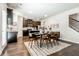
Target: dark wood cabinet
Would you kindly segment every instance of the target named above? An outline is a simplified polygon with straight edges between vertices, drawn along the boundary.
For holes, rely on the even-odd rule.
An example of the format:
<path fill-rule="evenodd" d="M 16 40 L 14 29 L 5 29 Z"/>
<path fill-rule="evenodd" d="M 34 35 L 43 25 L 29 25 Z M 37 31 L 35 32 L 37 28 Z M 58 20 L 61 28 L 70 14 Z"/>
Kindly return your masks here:
<path fill-rule="evenodd" d="M 29 31 L 30 33 L 31 29 L 26 29 L 28 30 L 23 30 L 23 36 L 29 36 Z"/>
<path fill-rule="evenodd" d="M 23 30 L 23 36 L 28 36 L 29 35 L 29 31 L 27 30 Z"/>
<path fill-rule="evenodd" d="M 41 25 L 41 22 L 40 21 L 36 21 L 36 25 Z"/>
<path fill-rule="evenodd" d="M 10 43 L 17 42 L 17 32 L 7 32 L 7 42 Z"/>
<path fill-rule="evenodd" d="M 35 27 L 42 24 L 41 23 L 40 21 L 35 21 L 31 19 L 27 19 L 27 21 L 24 17 L 23 22 L 23 27 Z"/>
<path fill-rule="evenodd" d="M 23 27 L 27 27 L 28 25 L 27 20 L 23 20 Z"/>

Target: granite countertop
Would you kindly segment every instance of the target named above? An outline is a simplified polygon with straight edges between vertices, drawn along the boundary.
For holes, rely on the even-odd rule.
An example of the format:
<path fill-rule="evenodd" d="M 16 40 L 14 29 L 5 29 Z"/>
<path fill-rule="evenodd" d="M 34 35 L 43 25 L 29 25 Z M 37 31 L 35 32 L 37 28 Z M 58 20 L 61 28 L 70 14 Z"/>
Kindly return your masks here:
<path fill-rule="evenodd" d="M 17 26 L 12 25 L 8 25 L 7 30 L 7 32 L 18 32 L 17 27 Z"/>

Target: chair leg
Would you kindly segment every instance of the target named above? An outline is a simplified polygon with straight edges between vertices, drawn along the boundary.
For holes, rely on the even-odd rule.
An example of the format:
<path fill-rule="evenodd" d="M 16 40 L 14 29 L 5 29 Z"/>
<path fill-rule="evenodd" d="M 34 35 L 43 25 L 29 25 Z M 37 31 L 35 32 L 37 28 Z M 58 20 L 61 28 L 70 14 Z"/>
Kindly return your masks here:
<path fill-rule="evenodd" d="M 31 40 L 29 40 L 29 42 L 28 46 L 31 46 Z"/>
<path fill-rule="evenodd" d="M 52 38 L 51 40 L 52 48 L 54 44 L 53 39 Z"/>
<path fill-rule="evenodd" d="M 28 46 L 30 46 L 30 42 L 31 42 L 30 40 Z"/>
<path fill-rule="evenodd" d="M 59 41 L 57 40 L 56 39 L 56 44 L 59 45 Z"/>
<path fill-rule="evenodd" d="M 42 45 L 45 45 L 43 44 L 47 42 L 44 40 L 42 40 Z"/>
<path fill-rule="evenodd" d="M 49 42 L 51 45 L 52 48 L 53 46 L 53 45 L 50 39 Z"/>
<path fill-rule="evenodd" d="M 39 46 L 39 43 L 37 39 L 37 46 Z"/>
<path fill-rule="evenodd" d="M 49 44 L 47 43 L 49 43 L 47 39 L 46 42 L 47 50 L 49 48 Z"/>
<path fill-rule="evenodd" d="M 37 45 L 37 40 L 35 40 L 34 43 L 34 45 Z"/>
<path fill-rule="evenodd" d="M 53 44 L 56 45 L 56 43 L 54 39 L 53 40 Z"/>
<path fill-rule="evenodd" d="M 56 41 L 55 39 L 55 44 L 58 45 L 57 39 Z"/>
<path fill-rule="evenodd" d="M 32 49 L 33 41 L 34 40 L 31 40 L 31 46 L 30 46 Z"/>

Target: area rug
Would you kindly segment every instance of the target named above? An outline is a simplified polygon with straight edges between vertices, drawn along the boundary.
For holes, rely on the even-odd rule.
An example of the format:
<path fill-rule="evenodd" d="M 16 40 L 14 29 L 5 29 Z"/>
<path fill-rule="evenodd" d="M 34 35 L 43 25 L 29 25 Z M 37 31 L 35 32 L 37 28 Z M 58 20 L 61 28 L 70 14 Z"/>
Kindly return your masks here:
<path fill-rule="evenodd" d="M 32 47 L 30 47 L 29 42 L 24 42 L 24 44 L 31 56 L 47 56 L 57 52 L 61 50 L 70 46 L 72 45 L 67 43 L 61 42 L 58 43 L 60 44 L 52 47 L 50 45 L 47 49 L 46 45 L 41 46 L 43 47 L 39 47 L 39 46 L 34 44 Z"/>

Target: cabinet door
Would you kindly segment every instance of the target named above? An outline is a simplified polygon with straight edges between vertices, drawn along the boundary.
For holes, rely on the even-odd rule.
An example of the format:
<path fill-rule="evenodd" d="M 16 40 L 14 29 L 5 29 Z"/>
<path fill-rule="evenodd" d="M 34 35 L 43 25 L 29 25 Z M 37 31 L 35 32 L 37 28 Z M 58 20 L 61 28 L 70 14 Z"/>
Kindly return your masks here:
<path fill-rule="evenodd" d="M 9 25 L 13 25 L 13 10 L 8 8 L 7 9 L 7 24 Z"/>
<path fill-rule="evenodd" d="M 38 25 L 41 25 L 41 22 L 40 21 L 36 21 L 37 26 Z"/>

